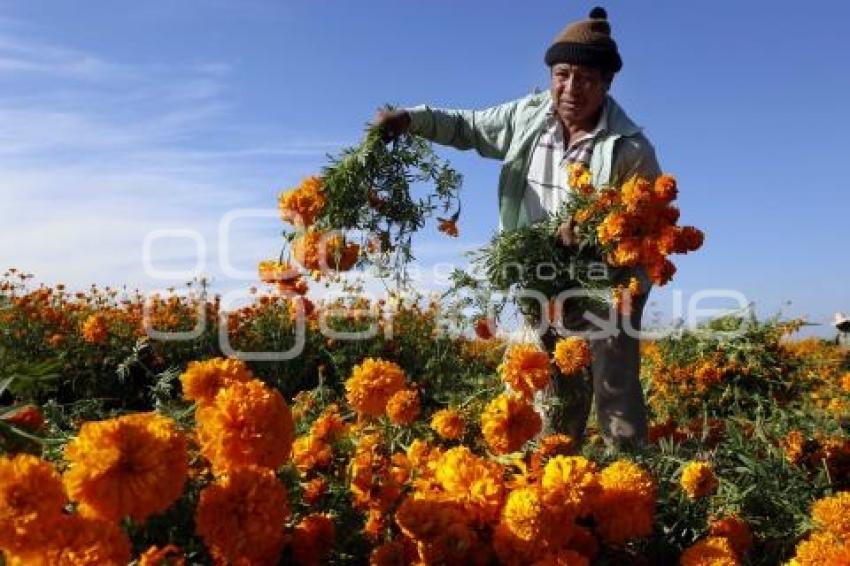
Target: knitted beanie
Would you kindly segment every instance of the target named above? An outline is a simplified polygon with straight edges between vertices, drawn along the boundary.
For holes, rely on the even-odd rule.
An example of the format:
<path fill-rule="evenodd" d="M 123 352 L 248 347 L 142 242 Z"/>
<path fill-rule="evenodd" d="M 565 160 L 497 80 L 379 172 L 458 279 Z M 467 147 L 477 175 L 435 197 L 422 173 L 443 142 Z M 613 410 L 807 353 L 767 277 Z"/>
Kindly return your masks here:
<path fill-rule="evenodd" d="M 554 43 L 547 51 L 545 57 L 545 62 L 550 67 L 558 63 L 568 63 L 592 67 L 615 73 L 622 69 L 622 61 L 615 42 L 611 37 L 611 30 L 606 11 L 600 7 L 594 7 L 589 14 L 589 19 L 571 23 L 556 37 Z"/>

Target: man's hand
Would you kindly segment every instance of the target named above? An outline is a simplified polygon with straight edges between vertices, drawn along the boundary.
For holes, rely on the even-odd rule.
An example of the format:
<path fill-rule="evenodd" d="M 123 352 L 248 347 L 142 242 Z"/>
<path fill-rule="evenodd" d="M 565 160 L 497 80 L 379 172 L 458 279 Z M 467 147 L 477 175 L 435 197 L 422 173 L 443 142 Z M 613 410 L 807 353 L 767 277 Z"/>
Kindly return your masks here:
<path fill-rule="evenodd" d="M 561 223 L 556 232 L 556 236 L 562 245 L 566 247 L 572 247 L 576 245 L 578 241 L 576 233 L 576 223 L 571 217 L 568 221 Z"/>
<path fill-rule="evenodd" d="M 388 142 L 398 137 L 409 130 L 411 123 L 411 119 L 409 114 L 406 110 L 400 109 L 394 110 L 379 110 L 374 121 L 374 125 L 380 129 L 383 141 Z"/>

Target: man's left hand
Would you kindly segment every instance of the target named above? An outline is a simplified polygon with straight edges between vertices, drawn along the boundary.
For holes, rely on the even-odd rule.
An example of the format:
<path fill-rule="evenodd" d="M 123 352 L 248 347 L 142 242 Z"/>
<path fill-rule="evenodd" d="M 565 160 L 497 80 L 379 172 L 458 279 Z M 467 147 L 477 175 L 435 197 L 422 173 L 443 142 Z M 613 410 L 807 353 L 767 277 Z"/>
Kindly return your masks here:
<path fill-rule="evenodd" d="M 562 245 L 566 247 L 574 247 L 578 242 L 576 231 L 576 223 L 573 219 L 569 219 L 568 221 L 561 223 L 556 232 L 556 236 Z"/>

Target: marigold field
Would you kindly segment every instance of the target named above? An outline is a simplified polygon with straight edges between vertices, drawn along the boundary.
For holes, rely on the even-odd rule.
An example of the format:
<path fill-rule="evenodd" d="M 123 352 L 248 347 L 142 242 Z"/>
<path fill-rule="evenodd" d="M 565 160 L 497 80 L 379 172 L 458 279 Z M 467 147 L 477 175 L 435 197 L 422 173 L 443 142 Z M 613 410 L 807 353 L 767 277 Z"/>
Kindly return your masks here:
<path fill-rule="evenodd" d="M 847 352 L 821 339 L 796 337 L 801 322 L 732 315 L 706 322 L 704 327 L 642 344 L 642 378 L 651 414 L 650 442 L 637 450 L 620 451 L 607 447 L 592 426 L 583 444 L 548 430 L 533 403 L 554 369 L 573 375 L 589 363 L 589 349 L 580 339 L 563 339 L 552 357 L 532 344 L 508 343 L 499 328 L 457 315 L 451 322 L 461 332 L 448 332 L 440 303 L 396 297 L 374 303 L 358 298 L 315 304 L 303 296 L 304 282 L 289 281 L 290 293 L 258 291 L 251 305 L 226 313 L 198 281 L 193 295 L 144 296 L 104 287 L 78 291 L 35 283 L 29 275 L 12 269 L 0 281 L 0 549 L 7 564 L 589 564 L 850 564 L 850 369 Z M 306 325 L 303 352 L 292 360 L 245 362 L 223 355 L 221 336 L 238 352 L 279 352 L 289 349 L 298 323 Z M 178 332 L 194 329 L 199 313 L 206 315 L 201 334 L 183 341 L 155 340 L 149 331 Z M 351 333 L 374 324 L 380 330 L 363 341 L 328 338 L 323 325 Z M 268 262 L 260 271 L 268 281 L 281 265 Z"/>

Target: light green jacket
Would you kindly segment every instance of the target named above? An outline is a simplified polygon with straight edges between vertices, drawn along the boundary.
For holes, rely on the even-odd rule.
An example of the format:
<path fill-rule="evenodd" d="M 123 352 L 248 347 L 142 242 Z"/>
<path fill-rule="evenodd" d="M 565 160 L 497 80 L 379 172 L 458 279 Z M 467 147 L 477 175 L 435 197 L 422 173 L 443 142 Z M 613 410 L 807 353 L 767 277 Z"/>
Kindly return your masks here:
<path fill-rule="evenodd" d="M 547 114 L 551 107 L 551 96 L 548 90 L 490 108 L 476 111 L 443 109 L 420 106 L 407 109 L 411 118 L 411 132 L 437 143 L 465 150 L 474 148 L 483 157 L 499 159 L 503 162 L 499 183 L 499 204 L 500 228 L 508 230 L 529 224 L 523 202 L 531 156 L 545 123 Z M 617 186 L 635 173 L 653 179 L 661 173 L 652 145 L 614 100 L 608 95 L 602 115 L 602 123 L 594 145 L 590 165 L 594 186 Z"/>

